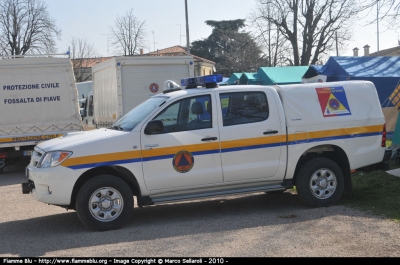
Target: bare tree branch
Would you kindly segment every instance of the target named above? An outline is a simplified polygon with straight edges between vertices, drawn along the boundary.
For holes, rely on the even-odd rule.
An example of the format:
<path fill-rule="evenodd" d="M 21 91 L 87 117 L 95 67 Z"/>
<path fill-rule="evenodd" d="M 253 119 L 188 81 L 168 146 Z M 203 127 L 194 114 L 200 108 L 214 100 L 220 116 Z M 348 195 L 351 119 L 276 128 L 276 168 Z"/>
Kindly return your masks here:
<path fill-rule="evenodd" d="M 4 55 L 20 55 L 38 53 L 52 53 L 56 52 L 55 42 L 55 38 L 59 39 L 61 35 L 61 31 L 56 26 L 55 20 L 51 18 L 47 10 L 47 6 L 40 0 L 0 0 L 0 53 Z"/>
<path fill-rule="evenodd" d="M 122 54 L 126 56 L 131 56 L 137 54 L 139 49 L 145 47 L 146 43 L 145 42 L 146 35 L 145 26 L 145 21 L 140 21 L 133 13 L 133 9 L 128 10 L 125 15 L 126 16 L 116 18 L 114 26 L 110 27 L 111 34 L 113 39 L 112 44 L 116 49 L 116 54 Z"/>
<path fill-rule="evenodd" d="M 379 12 L 378 16 L 375 16 L 375 19 L 370 20 L 368 24 L 372 24 L 377 22 L 377 20 L 385 22 L 388 29 L 400 29 L 400 0 L 360 0 L 360 5 L 359 11 L 367 10 L 370 12 L 375 12 L 378 8 Z"/>
<path fill-rule="evenodd" d="M 252 17 L 254 23 L 269 25 L 279 31 L 285 43 L 290 44 L 291 55 L 286 57 L 284 60 L 297 65 L 304 65 L 315 64 L 323 56 L 334 48 L 334 43 L 343 44 L 352 37 L 350 28 L 352 20 L 359 10 L 357 4 L 357 0 L 257 0 L 257 8 L 253 13 Z M 280 45 L 277 43 L 270 43 L 267 45 Z M 260 31 L 261 27 L 258 32 L 269 32 L 267 31 Z M 338 37 L 336 40 L 336 32 Z"/>
<path fill-rule="evenodd" d="M 95 50 L 93 44 L 88 44 L 87 40 L 73 37 L 70 42 L 70 54 L 72 61 L 74 72 L 76 82 L 84 82 L 92 79 L 92 75 L 91 68 L 92 64 L 94 64 L 99 56 Z"/>

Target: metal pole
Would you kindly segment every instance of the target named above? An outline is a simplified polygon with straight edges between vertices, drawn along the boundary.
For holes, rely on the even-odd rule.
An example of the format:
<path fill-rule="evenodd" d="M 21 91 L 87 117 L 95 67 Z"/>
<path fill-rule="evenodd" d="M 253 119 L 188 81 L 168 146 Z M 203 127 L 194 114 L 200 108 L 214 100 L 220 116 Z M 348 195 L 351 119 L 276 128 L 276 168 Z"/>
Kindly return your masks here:
<path fill-rule="evenodd" d="M 186 22 L 186 31 L 187 47 L 187 55 L 190 55 L 190 48 L 189 31 L 188 14 L 187 0 L 185 0 L 185 6 Z"/>
<path fill-rule="evenodd" d="M 336 31 L 336 55 L 339 56 L 338 43 L 338 36 Z"/>
<path fill-rule="evenodd" d="M 377 45 L 378 57 L 379 55 L 379 0 L 377 0 Z"/>

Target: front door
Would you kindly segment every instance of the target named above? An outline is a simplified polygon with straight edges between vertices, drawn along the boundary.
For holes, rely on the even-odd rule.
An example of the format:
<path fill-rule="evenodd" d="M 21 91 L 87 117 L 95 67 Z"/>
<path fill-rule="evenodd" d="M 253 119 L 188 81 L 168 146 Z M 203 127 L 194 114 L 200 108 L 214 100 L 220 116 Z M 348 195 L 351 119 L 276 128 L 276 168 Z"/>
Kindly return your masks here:
<path fill-rule="evenodd" d="M 168 105 L 158 114 L 152 119 L 162 121 L 164 125 L 164 132 L 160 134 L 150 135 L 145 134 L 146 123 L 143 127 L 141 134 L 141 143 L 144 179 L 148 190 L 160 190 L 177 189 L 191 186 L 195 187 L 219 183 L 223 182 L 219 141 L 219 133 L 216 119 L 212 116 L 212 109 L 216 108 L 215 94 L 211 94 L 187 97 L 176 101 Z"/>

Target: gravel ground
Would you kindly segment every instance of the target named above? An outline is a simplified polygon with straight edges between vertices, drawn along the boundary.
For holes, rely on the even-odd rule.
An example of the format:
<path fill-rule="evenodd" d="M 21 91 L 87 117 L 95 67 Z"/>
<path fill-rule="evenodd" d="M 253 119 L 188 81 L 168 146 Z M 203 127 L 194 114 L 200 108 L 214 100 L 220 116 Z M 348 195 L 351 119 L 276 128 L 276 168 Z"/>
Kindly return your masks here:
<path fill-rule="evenodd" d="M 400 257 L 400 225 L 387 219 L 342 206 L 334 206 L 327 208 L 309 208 L 300 203 L 297 195 L 286 192 L 282 194 L 267 194 L 263 193 L 161 205 L 135 209 L 133 217 L 127 225 L 117 231 L 94 232 L 85 227 L 80 221 L 75 212 L 37 202 L 29 195 L 22 195 L 20 183 L 24 180 L 24 164 L 4 168 L 6 173 L 0 176 L 0 196 L 5 200 L 0 217 L 0 257 Z"/>

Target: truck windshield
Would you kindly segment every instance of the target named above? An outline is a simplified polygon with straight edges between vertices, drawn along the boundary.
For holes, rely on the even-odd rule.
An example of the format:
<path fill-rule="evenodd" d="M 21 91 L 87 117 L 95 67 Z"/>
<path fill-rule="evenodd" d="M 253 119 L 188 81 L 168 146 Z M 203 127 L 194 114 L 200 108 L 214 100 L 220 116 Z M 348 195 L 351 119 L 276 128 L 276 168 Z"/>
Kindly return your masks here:
<path fill-rule="evenodd" d="M 115 123 L 113 125 L 110 129 L 126 131 L 130 131 L 134 129 L 137 125 L 153 111 L 163 104 L 169 97 L 161 96 L 156 96 L 158 97 L 153 97 L 140 104 L 125 115 Z"/>

